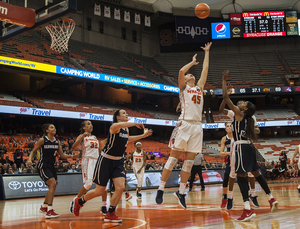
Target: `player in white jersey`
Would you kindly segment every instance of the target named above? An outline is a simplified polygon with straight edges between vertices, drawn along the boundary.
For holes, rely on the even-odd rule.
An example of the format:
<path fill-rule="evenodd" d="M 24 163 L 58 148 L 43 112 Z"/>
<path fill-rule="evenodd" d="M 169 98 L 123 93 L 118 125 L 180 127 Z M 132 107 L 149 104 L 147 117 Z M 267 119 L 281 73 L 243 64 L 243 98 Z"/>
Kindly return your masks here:
<path fill-rule="evenodd" d="M 293 166 L 294 161 L 297 155 L 300 154 L 300 143 L 296 148 L 294 153 L 290 161 L 290 166 Z M 300 170 L 300 157 L 298 160 L 298 167 Z M 300 184 L 297 188 L 299 195 L 300 193 Z"/>
<path fill-rule="evenodd" d="M 205 54 L 201 76 L 197 84 L 195 78 L 192 74 L 186 74 L 192 66 L 199 64 L 196 59 L 197 54 L 194 55 L 192 61 L 181 68 L 179 72 L 178 82 L 180 91 L 179 95 L 181 106 L 181 114 L 176 126 L 173 131 L 170 139 L 169 146 L 171 150 L 170 156 L 167 161 L 163 170 L 160 186 L 157 192 L 156 201 L 157 204 L 163 204 L 163 195 L 165 184 L 171 173 L 173 168 L 177 163 L 178 159 L 183 151 L 185 154 L 185 158 L 180 175 L 180 186 L 178 191 L 174 195 L 178 200 L 179 205 L 185 209 L 186 209 L 185 194 L 184 194 L 187 182 L 197 153 L 202 152 L 202 145 L 203 135 L 202 124 L 203 94 L 204 87 L 207 77 L 209 65 L 209 52 L 212 42 L 205 44 L 205 47 L 201 47 L 205 52 Z"/>
<path fill-rule="evenodd" d="M 128 155 L 128 159 L 132 159 L 133 161 L 132 165 L 134 173 L 136 177 L 137 181 L 137 196 L 139 199 L 142 198 L 141 190 L 142 184 L 143 186 L 144 174 L 145 169 L 147 162 L 146 164 L 147 157 L 146 152 L 141 149 L 142 145 L 141 142 L 136 142 L 135 144 L 136 150 L 134 150 Z"/>
<path fill-rule="evenodd" d="M 73 151 L 77 146 L 81 145 L 82 153 L 82 170 L 83 182 L 84 184 L 79 191 L 77 195 L 79 198 L 85 194 L 88 189 L 92 186 L 93 182 L 93 176 L 96 164 L 100 151 L 101 153 L 98 139 L 93 135 L 91 134 L 93 130 L 93 126 L 91 122 L 87 120 L 81 123 L 80 133 L 72 147 Z M 102 204 L 101 211 L 104 216 L 107 212 L 106 204 L 107 196 L 107 192 L 102 195 Z M 73 208 L 70 206 L 70 213 L 71 212 Z"/>

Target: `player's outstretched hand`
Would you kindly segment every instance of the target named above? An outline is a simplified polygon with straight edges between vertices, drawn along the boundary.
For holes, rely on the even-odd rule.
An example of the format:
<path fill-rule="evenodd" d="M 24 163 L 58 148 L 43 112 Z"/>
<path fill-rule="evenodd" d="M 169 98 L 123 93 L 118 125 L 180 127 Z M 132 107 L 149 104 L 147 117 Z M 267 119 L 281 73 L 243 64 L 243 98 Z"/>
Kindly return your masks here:
<path fill-rule="evenodd" d="M 144 129 L 144 125 L 140 123 L 136 123 L 135 126 L 140 129 Z"/>
<path fill-rule="evenodd" d="M 212 44 L 212 42 L 208 42 L 209 43 L 205 44 L 205 47 L 201 47 L 205 52 L 210 50 L 210 48 Z"/>
<path fill-rule="evenodd" d="M 192 61 L 193 65 L 196 65 L 200 63 L 196 61 L 198 60 L 196 59 L 197 55 L 196 53 L 193 57 Z"/>
<path fill-rule="evenodd" d="M 83 135 L 83 137 L 86 137 L 90 135 L 90 133 L 88 132 L 84 132 Z"/>
<path fill-rule="evenodd" d="M 27 162 L 27 167 L 31 167 L 33 163 L 31 162 L 33 161 L 29 160 Z"/>
<path fill-rule="evenodd" d="M 72 159 L 76 159 L 79 158 L 79 154 L 74 154 L 76 155 L 72 155 Z"/>
<path fill-rule="evenodd" d="M 222 77 L 223 81 L 226 81 L 229 73 L 229 70 L 225 70 L 224 72 L 223 70 L 223 79 Z"/>
<path fill-rule="evenodd" d="M 146 137 L 151 136 L 153 132 L 152 129 L 149 129 L 145 128 L 144 131 L 144 136 Z"/>

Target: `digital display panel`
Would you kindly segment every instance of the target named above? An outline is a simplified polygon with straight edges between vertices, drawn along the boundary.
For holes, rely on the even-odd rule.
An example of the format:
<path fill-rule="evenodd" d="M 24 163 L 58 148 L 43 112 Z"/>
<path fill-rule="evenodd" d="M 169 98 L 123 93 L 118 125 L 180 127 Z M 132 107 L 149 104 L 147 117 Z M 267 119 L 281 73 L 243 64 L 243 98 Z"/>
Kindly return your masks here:
<path fill-rule="evenodd" d="M 243 33 L 243 37 L 269 37 L 282 36 L 286 36 L 286 28 L 285 11 L 266 11 L 262 12 L 243 12 L 242 15 L 242 21 L 244 30 Z"/>

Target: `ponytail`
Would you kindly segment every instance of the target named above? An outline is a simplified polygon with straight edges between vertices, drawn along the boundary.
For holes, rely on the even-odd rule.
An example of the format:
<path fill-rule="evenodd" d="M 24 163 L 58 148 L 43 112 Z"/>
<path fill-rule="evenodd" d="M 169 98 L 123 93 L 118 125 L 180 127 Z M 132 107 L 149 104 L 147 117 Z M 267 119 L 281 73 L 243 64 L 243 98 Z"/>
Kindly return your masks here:
<path fill-rule="evenodd" d="M 120 115 L 120 109 L 119 109 L 115 111 L 113 115 L 113 123 L 117 123 L 118 122 L 117 117 L 118 116 Z"/>
<path fill-rule="evenodd" d="M 250 102 L 248 102 L 247 107 L 248 109 L 244 112 L 247 119 L 246 136 L 246 138 L 250 140 L 252 142 L 256 142 L 257 140 L 257 134 L 255 133 L 254 126 L 254 119 L 252 117 L 254 114 L 256 110 L 256 108 L 254 104 Z"/>
<path fill-rule="evenodd" d="M 86 120 L 81 123 L 79 131 L 80 131 L 80 134 L 83 134 L 85 132 L 83 128 L 86 124 L 87 120 Z"/>

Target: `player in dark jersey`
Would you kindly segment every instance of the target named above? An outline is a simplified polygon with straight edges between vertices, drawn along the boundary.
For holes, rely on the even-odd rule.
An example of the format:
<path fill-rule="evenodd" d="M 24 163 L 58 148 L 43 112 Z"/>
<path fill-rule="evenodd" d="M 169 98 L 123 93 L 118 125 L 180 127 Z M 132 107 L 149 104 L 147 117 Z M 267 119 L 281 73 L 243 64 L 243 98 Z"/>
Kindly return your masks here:
<path fill-rule="evenodd" d="M 234 105 L 230 99 L 228 94 L 226 80 L 229 72 L 228 70 L 223 72 L 223 80 L 222 84 L 223 98 L 225 102 L 228 106 L 234 113 L 234 118 L 232 122 L 232 129 L 234 141 L 233 149 L 235 154 L 235 170 L 237 174 L 237 180 L 243 197 L 244 203 L 244 210 L 242 216 L 237 219 L 239 221 L 244 221 L 248 220 L 252 218 L 256 215 L 250 206 L 249 197 L 249 189 L 247 176 L 247 172 L 251 172 L 255 177 L 258 182 L 265 192 L 269 197 L 269 201 L 271 209 L 271 212 L 276 212 L 278 209 L 278 203 L 272 195 L 270 191 L 267 183 L 264 178 L 260 173 L 256 158 L 256 151 L 254 146 L 252 143 L 257 140 L 257 136 L 255 131 L 253 115 L 254 115 L 256 109 L 255 105 L 248 101 L 239 102 L 237 106 Z"/>
<path fill-rule="evenodd" d="M 228 184 L 230 177 L 230 154 L 231 144 L 231 140 L 233 137 L 231 127 L 231 122 L 226 122 L 225 125 L 225 129 L 227 134 L 221 140 L 220 155 L 225 157 L 224 159 L 226 164 L 225 165 L 225 169 L 223 183 L 223 197 L 221 207 L 221 209 L 225 209 L 227 205 L 228 200 L 227 197 L 227 190 Z M 225 150 L 226 147 L 226 152 Z"/>
<path fill-rule="evenodd" d="M 42 128 L 44 136 L 38 140 L 32 151 L 29 156 L 27 166 L 31 167 L 33 157 L 37 150 L 41 148 L 41 157 L 37 165 L 39 175 L 43 181 L 47 184 L 49 189 L 46 195 L 44 203 L 41 207 L 39 211 L 42 213 L 46 214 L 45 218 L 54 218 L 59 216 L 59 214 L 55 213 L 52 207 L 52 205 L 57 183 L 57 176 L 54 165 L 56 161 L 56 156 L 59 154 L 62 159 L 72 158 L 75 159 L 79 157 L 79 155 L 67 155 L 63 153 L 61 146 L 60 141 L 54 137 L 56 134 L 56 127 L 52 124 L 43 124 Z"/>
<path fill-rule="evenodd" d="M 126 111 L 122 109 L 115 111 L 113 118 L 113 123 L 110 128 L 105 146 L 98 158 L 95 168 L 93 181 L 96 185 L 95 189 L 88 191 L 85 195 L 80 198 L 75 198 L 73 201 L 73 213 L 75 216 L 79 216 L 80 209 L 86 201 L 90 200 L 103 194 L 106 188 L 109 179 L 112 179 L 115 187 L 115 191 L 111 199 L 109 210 L 104 219 L 105 222 L 121 222 L 122 220 L 115 215 L 115 209 L 120 200 L 125 187 L 124 188 L 126 174 L 124 166 L 124 158 L 123 156 L 129 142 L 135 141 L 149 136 L 152 134 L 152 130 L 145 129 L 143 124 L 139 123 L 128 123 L 128 115 Z M 129 132 L 128 127 L 132 127 L 135 126 L 144 129 L 143 135 L 129 136 Z"/>

